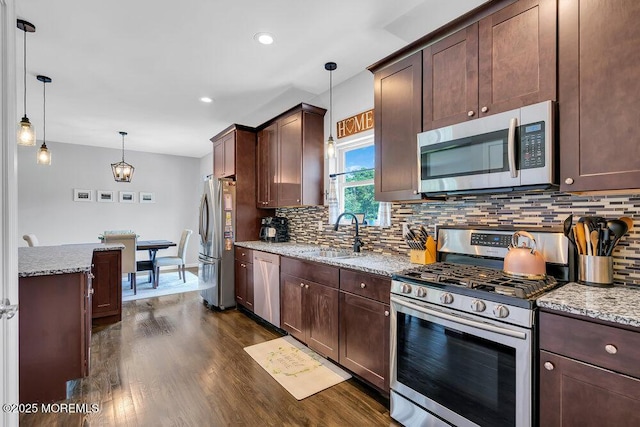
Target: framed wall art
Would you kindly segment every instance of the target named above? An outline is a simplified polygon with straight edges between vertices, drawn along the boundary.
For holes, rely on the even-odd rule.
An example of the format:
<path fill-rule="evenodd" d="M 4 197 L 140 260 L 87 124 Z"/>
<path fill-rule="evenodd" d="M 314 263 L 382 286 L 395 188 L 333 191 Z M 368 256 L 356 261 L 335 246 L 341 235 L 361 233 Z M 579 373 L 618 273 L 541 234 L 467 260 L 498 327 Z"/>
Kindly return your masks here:
<path fill-rule="evenodd" d="M 113 191 L 103 190 L 98 190 L 97 193 L 97 201 L 100 202 L 114 202 L 114 193 Z"/>
<path fill-rule="evenodd" d="M 119 194 L 119 201 L 122 203 L 135 203 L 136 201 L 136 196 L 135 198 L 136 193 L 131 191 L 120 191 Z"/>
<path fill-rule="evenodd" d="M 139 203 L 155 203 L 155 194 L 152 192 L 140 192 L 139 195 Z"/>
<path fill-rule="evenodd" d="M 93 190 L 78 189 L 74 189 L 74 193 L 73 200 L 77 202 L 92 202 L 93 200 Z"/>

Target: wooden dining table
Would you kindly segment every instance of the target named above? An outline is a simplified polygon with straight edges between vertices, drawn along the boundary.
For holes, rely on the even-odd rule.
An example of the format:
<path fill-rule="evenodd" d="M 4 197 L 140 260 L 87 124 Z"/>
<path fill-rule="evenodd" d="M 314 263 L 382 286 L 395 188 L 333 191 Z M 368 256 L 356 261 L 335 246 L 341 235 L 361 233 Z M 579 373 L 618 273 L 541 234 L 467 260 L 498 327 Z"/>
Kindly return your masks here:
<path fill-rule="evenodd" d="M 136 246 L 136 251 L 148 251 L 149 256 L 149 260 L 137 261 L 136 266 L 136 271 L 149 271 L 149 281 L 153 283 L 154 270 L 153 265 L 155 259 L 158 251 L 159 250 L 177 246 L 177 243 L 167 240 L 138 240 Z"/>

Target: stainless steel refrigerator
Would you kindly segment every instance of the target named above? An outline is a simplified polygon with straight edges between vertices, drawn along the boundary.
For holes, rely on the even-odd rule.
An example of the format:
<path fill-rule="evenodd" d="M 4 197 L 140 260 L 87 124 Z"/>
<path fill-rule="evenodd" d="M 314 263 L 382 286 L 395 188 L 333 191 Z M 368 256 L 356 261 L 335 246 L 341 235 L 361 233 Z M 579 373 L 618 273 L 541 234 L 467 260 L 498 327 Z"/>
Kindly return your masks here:
<path fill-rule="evenodd" d="M 208 287 L 200 292 L 205 303 L 209 307 L 223 310 L 235 306 L 234 277 L 234 251 L 236 208 L 235 182 L 227 179 L 219 179 L 209 176 L 204 180 L 204 189 L 200 204 L 199 223 L 200 246 L 199 255 L 199 283 L 201 288 L 205 286 Z"/>

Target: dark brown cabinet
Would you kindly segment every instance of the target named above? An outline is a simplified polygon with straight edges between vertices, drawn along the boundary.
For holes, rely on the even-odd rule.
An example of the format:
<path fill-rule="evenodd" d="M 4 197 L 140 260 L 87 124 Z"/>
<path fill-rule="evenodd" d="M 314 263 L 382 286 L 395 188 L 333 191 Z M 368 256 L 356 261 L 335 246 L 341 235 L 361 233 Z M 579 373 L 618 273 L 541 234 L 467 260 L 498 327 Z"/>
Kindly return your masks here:
<path fill-rule="evenodd" d="M 323 128 L 325 109 L 305 104 L 300 104 L 261 126 L 258 135 L 258 159 L 256 167 L 258 171 L 257 182 L 258 189 L 257 206 L 263 208 L 309 205 L 319 205 L 323 203 L 324 132 Z"/>
<path fill-rule="evenodd" d="M 423 130 L 433 129 L 489 115 L 556 98 L 556 0 L 520 0 L 423 49 Z"/>
<path fill-rule="evenodd" d="M 93 288 L 94 292 L 92 298 L 92 316 L 94 323 L 101 324 L 106 324 L 121 321 L 122 317 L 122 285 L 121 250 L 111 250 L 107 251 L 94 251 L 92 260 Z"/>
<path fill-rule="evenodd" d="M 640 2 L 633 0 L 594 1 L 560 0 L 558 15 L 558 38 L 559 46 L 558 75 L 561 171 L 561 190 L 571 192 L 636 189 L 640 187 L 640 146 L 638 142 L 636 124 L 640 107 L 639 89 L 640 61 L 637 54 L 640 37 Z"/>
<path fill-rule="evenodd" d="M 236 230 L 235 241 L 249 241 L 258 239 L 260 224 L 260 217 L 269 215 L 269 211 L 264 211 L 256 208 L 256 133 L 255 129 L 241 125 L 235 124 L 230 126 L 212 138 L 214 153 L 213 165 L 214 171 L 214 177 L 231 177 L 235 180 L 236 192 Z M 216 149 L 222 150 L 220 155 L 216 155 Z"/>
<path fill-rule="evenodd" d="M 640 331 L 594 323 L 585 318 L 576 318 L 542 311 L 540 315 L 539 402 L 540 400 L 539 425 L 544 426 L 635 426 L 640 425 L 640 413 L 637 409 L 640 402 Z"/>
<path fill-rule="evenodd" d="M 421 199 L 418 190 L 417 150 L 417 134 L 422 131 L 422 53 L 418 52 L 382 69 L 374 71 L 374 106 L 375 128 L 374 132 L 375 150 L 375 199 L 379 201 L 391 201 Z"/>
<path fill-rule="evenodd" d="M 235 273 L 234 277 L 235 283 L 235 296 L 236 302 L 252 312 L 254 308 L 253 287 L 253 251 L 249 249 L 239 247 L 235 247 Z"/>
<path fill-rule="evenodd" d="M 66 398 L 66 385 L 67 381 L 89 375 L 90 364 L 91 318 L 92 293 L 91 279 L 88 273 L 70 273 L 42 276 L 20 277 L 19 282 L 20 317 L 19 328 L 19 387 L 21 403 L 48 402 L 60 401 Z"/>
<path fill-rule="evenodd" d="M 338 361 L 339 325 L 339 292 L 337 288 L 339 269 L 325 265 L 281 257 L 281 327 L 295 337 L 323 356 Z M 315 282 L 319 278 L 328 276 L 336 279 L 325 282 Z"/>
<path fill-rule="evenodd" d="M 236 132 L 231 132 L 216 140 L 212 139 L 213 145 L 213 158 L 214 164 L 213 171 L 213 175 L 218 178 L 223 178 L 235 176 L 236 150 Z"/>
<path fill-rule="evenodd" d="M 341 269 L 340 286 L 340 354 L 339 363 L 384 392 L 389 393 L 389 340 L 390 324 L 389 315 L 390 311 L 389 300 L 391 282 L 389 278 L 365 273 Z"/>

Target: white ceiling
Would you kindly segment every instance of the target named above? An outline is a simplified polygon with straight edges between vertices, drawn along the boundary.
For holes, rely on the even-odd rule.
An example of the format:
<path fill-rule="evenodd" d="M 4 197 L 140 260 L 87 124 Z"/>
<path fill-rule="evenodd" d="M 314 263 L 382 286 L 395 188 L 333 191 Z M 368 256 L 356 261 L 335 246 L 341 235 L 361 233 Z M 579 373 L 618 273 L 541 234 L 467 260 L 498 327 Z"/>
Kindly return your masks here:
<path fill-rule="evenodd" d="M 53 79 L 47 86 L 47 140 L 120 149 L 121 143 L 120 130 L 127 131 L 126 149 L 197 157 L 212 151 L 208 139 L 232 123 L 256 126 L 300 102 L 308 102 L 329 89 L 329 74 L 324 68 L 324 62 L 334 61 L 339 65 L 333 75 L 334 87 L 364 70 L 371 64 L 488 0 L 402 0 L 323 0 L 317 1 L 285 0 L 115 0 L 103 1 L 71 0 L 21 0 L 16 2 L 17 16 L 34 24 L 37 32 L 27 34 L 27 114 L 42 139 L 42 84 L 34 77 L 40 73 Z M 22 54 L 24 33 L 16 28 L 16 49 L 18 68 L 18 113 L 23 114 Z M 252 39 L 257 32 L 271 32 L 275 38 L 274 44 L 264 47 Z M 205 104 L 198 99 L 204 96 L 213 97 L 214 103 Z"/>

